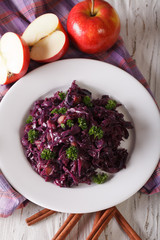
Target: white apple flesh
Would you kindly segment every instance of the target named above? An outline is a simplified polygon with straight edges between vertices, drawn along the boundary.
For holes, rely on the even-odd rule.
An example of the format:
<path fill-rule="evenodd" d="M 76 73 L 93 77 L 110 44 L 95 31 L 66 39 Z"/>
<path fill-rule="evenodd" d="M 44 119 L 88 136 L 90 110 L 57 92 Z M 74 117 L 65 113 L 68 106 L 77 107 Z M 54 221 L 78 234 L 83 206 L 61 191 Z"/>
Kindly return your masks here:
<path fill-rule="evenodd" d="M 0 41 L 0 84 L 8 84 L 13 82 L 17 80 L 21 77 L 27 72 L 30 60 L 29 49 L 26 43 L 16 34 L 12 32 L 6 32 L 2 37 Z"/>
<path fill-rule="evenodd" d="M 22 36 L 22 37 L 26 42 L 29 46 L 33 46 L 36 43 L 43 38 L 47 36 L 52 32 L 55 31 L 58 25 L 59 21 L 56 15 L 51 13 L 46 13 L 48 14 L 44 14 L 38 17 L 32 22 L 30 23 L 24 32 Z"/>
<path fill-rule="evenodd" d="M 69 46 L 69 40 L 67 35 L 59 19 L 56 15 L 51 13 L 41 15 L 32 22 L 29 25 L 24 32 L 22 36 L 22 37 L 25 41 L 30 47 L 30 58 L 33 60 L 40 62 L 51 62 L 57 60 L 63 56 L 66 52 Z"/>
<path fill-rule="evenodd" d="M 43 61 L 47 60 L 47 62 L 55 60 L 60 58 L 62 55 L 61 48 L 65 45 L 65 41 L 66 39 L 64 33 L 61 31 L 55 31 L 47 37 L 45 38 L 44 38 L 35 44 L 31 50 L 30 55 L 31 59 L 37 61 Z"/>

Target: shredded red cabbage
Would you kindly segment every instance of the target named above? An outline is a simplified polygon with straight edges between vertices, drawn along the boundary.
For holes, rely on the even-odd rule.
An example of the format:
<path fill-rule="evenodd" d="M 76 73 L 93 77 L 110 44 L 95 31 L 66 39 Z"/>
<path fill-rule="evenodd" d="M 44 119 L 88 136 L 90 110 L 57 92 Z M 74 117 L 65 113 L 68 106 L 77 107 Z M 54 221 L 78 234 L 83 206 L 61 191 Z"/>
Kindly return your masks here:
<path fill-rule="evenodd" d="M 47 181 L 54 183 L 61 187 L 69 187 L 76 186 L 80 183 L 84 183 L 91 184 L 93 178 L 97 173 L 97 169 L 110 173 L 115 173 L 126 167 L 128 153 L 126 149 L 120 147 L 121 141 L 129 137 L 128 129 L 132 129 L 133 127 L 131 122 L 124 120 L 123 114 L 118 112 L 117 108 L 118 104 L 112 109 L 107 109 L 107 105 L 111 99 L 108 95 L 104 95 L 100 98 L 96 99 L 91 99 L 91 92 L 78 86 L 74 80 L 71 86 L 66 93 L 59 91 L 54 94 L 53 97 L 37 100 L 33 105 L 30 111 L 30 114 L 26 124 L 25 123 L 22 139 L 22 144 L 27 158 L 34 170 Z"/>

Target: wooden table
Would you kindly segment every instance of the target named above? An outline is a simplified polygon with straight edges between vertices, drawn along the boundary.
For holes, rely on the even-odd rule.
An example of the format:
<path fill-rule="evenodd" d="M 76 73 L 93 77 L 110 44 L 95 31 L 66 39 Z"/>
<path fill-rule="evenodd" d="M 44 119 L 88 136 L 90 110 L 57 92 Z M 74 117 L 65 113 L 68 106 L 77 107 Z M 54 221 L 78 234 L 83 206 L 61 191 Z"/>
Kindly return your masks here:
<path fill-rule="evenodd" d="M 160 28 L 160 0 L 109 0 L 109 1 L 119 13 L 121 21 L 121 35 L 130 54 L 136 61 L 138 67 L 148 82 L 153 93 L 160 107 Z M 23 210 L 16 210 L 12 216 L 5 219 L 0 218 L 0 240 L 50 240 L 66 218 L 68 214 L 62 214 L 58 213 L 55 215 L 51 216 L 39 223 L 29 227 L 25 224 L 25 219 L 43 208 L 30 202 Z M 160 194 L 156 194 L 151 196 L 143 195 L 145 194 L 136 193 L 136 194 L 117 206 L 117 207 L 130 224 L 143 240 L 160 240 L 160 220 L 159 216 L 160 208 Z M 79 222 L 67 238 L 67 240 L 85 240 L 91 230 L 93 221 L 94 214 L 90 213 L 83 216 Z M 128 238 L 122 231 L 114 219 L 113 218 L 99 239 L 102 240 L 127 240 Z"/>

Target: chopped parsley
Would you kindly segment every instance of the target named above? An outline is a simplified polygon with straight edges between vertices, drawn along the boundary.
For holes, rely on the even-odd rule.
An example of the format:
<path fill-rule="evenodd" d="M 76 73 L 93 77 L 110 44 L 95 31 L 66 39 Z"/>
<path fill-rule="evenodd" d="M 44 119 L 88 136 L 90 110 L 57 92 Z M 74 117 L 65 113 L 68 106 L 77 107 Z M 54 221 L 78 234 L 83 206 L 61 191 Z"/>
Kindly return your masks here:
<path fill-rule="evenodd" d="M 58 112 L 62 114 L 65 114 L 67 110 L 65 107 L 63 107 L 59 109 Z"/>
<path fill-rule="evenodd" d="M 68 119 L 66 123 L 68 127 L 72 127 L 74 124 L 73 120 L 72 119 Z"/>
<path fill-rule="evenodd" d="M 56 108 L 52 110 L 51 113 L 52 114 L 56 113 L 57 115 L 59 113 L 57 108 Z"/>
<path fill-rule="evenodd" d="M 30 114 L 26 120 L 26 122 L 27 124 L 32 122 L 33 120 L 33 118 Z"/>
<path fill-rule="evenodd" d="M 59 109 L 56 108 L 51 111 L 51 114 L 55 114 L 53 113 L 60 114 L 65 114 L 67 110 L 65 107 L 63 107 Z"/>
<path fill-rule="evenodd" d="M 87 124 L 85 119 L 80 117 L 79 119 L 78 117 L 78 122 L 80 128 L 81 126 L 82 131 L 83 130 L 87 129 Z"/>
<path fill-rule="evenodd" d="M 106 182 L 106 181 L 108 178 L 107 174 L 103 173 L 100 173 L 96 174 L 93 178 L 93 182 L 98 184 L 102 184 L 102 183 Z"/>
<path fill-rule="evenodd" d="M 107 105 L 106 103 L 105 108 L 108 110 L 112 110 L 116 108 L 117 104 L 117 102 L 115 100 L 109 99 Z"/>
<path fill-rule="evenodd" d="M 45 147 L 41 153 L 41 158 L 47 160 L 54 159 L 55 157 L 55 152 L 54 152 L 47 148 L 47 150 Z"/>
<path fill-rule="evenodd" d="M 67 158 L 73 160 L 73 161 L 77 159 L 78 155 L 78 151 L 76 147 L 74 146 L 70 146 L 66 151 Z"/>
<path fill-rule="evenodd" d="M 83 99 L 83 102 L 86 106 L 91 107 L 92 107 L 92 105 L 91 98 L 89 96 L 85 96 Z"/>
<path fill-rule="evenodd" d="M 35 139 L 39 138 L 38 137 L 38 131 L 33 129 L 31 129 L 30 131 L 29 129 L 28 136 L 28 140 L 32 145 L 34 143 Z"/>
<path fill-rule="evenodd" d="M 65 129 L 65 124 L 63 122 L 61 125 L 62 130 L 63 129 Z"/>
<path fill-rule="evenodd" d="M 59 92 L 58 94 L 62 101 L 65 99 L 66 95 L 67 94 L 63 92 Z"/>
<path fill-rule="evenodd" d="M 100 128 L 102 127 L 98 127 L 93 125 L 89 130 L 89 135 L 94 135 L 94 138 L 98 137 L 96 138 L 101 139 L 102 138 L 104 133 L 102 129 Z"/>

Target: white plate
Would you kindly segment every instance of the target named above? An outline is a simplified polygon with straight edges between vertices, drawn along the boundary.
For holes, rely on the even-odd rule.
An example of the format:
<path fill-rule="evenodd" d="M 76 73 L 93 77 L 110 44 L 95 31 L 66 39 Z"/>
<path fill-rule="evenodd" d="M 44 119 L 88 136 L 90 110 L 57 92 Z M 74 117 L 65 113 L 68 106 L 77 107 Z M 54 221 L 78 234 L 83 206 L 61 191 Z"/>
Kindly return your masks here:
<path fill-rule="evenodd" d="M 156 105 L 149 93 L 138 81 L 124 71 L 111 65 L 99 61 L 84 59 L 71 59 L 67 60 L 61 60 L 41 67 L 31 72 L 16 83 L 8 92 L 3 99 L 0 105 L 0 165 L 3 172 L 14 188 L 31 201 L 37 204 L 47 208 L 62 212 L 83 213 L 96 211 L 110 207 L 122 202 L 138 191 L 146 182 L 151 175 L 157 165 L 160 154 L 160 116 Z M 61 188 L 51 183 L 45 182 L 43 178 L 33 171 L 30 165 L 24 156 L 20 140 L 20 133 L 22 125 L 29 109 L 34 101 L 40 97 L 44 96 L 46 93 L 68 88 L 73 80 L 77 80 L 78 85 L 85 87 L 95 93 L 107 94 L 119 100 L 126 107 L 134 122 L 136 135 L 134 148 L 126 169 L 122 170 L 118 173 L 109 181 L 101 185 L 83 185 L 73 188 Z"/>

